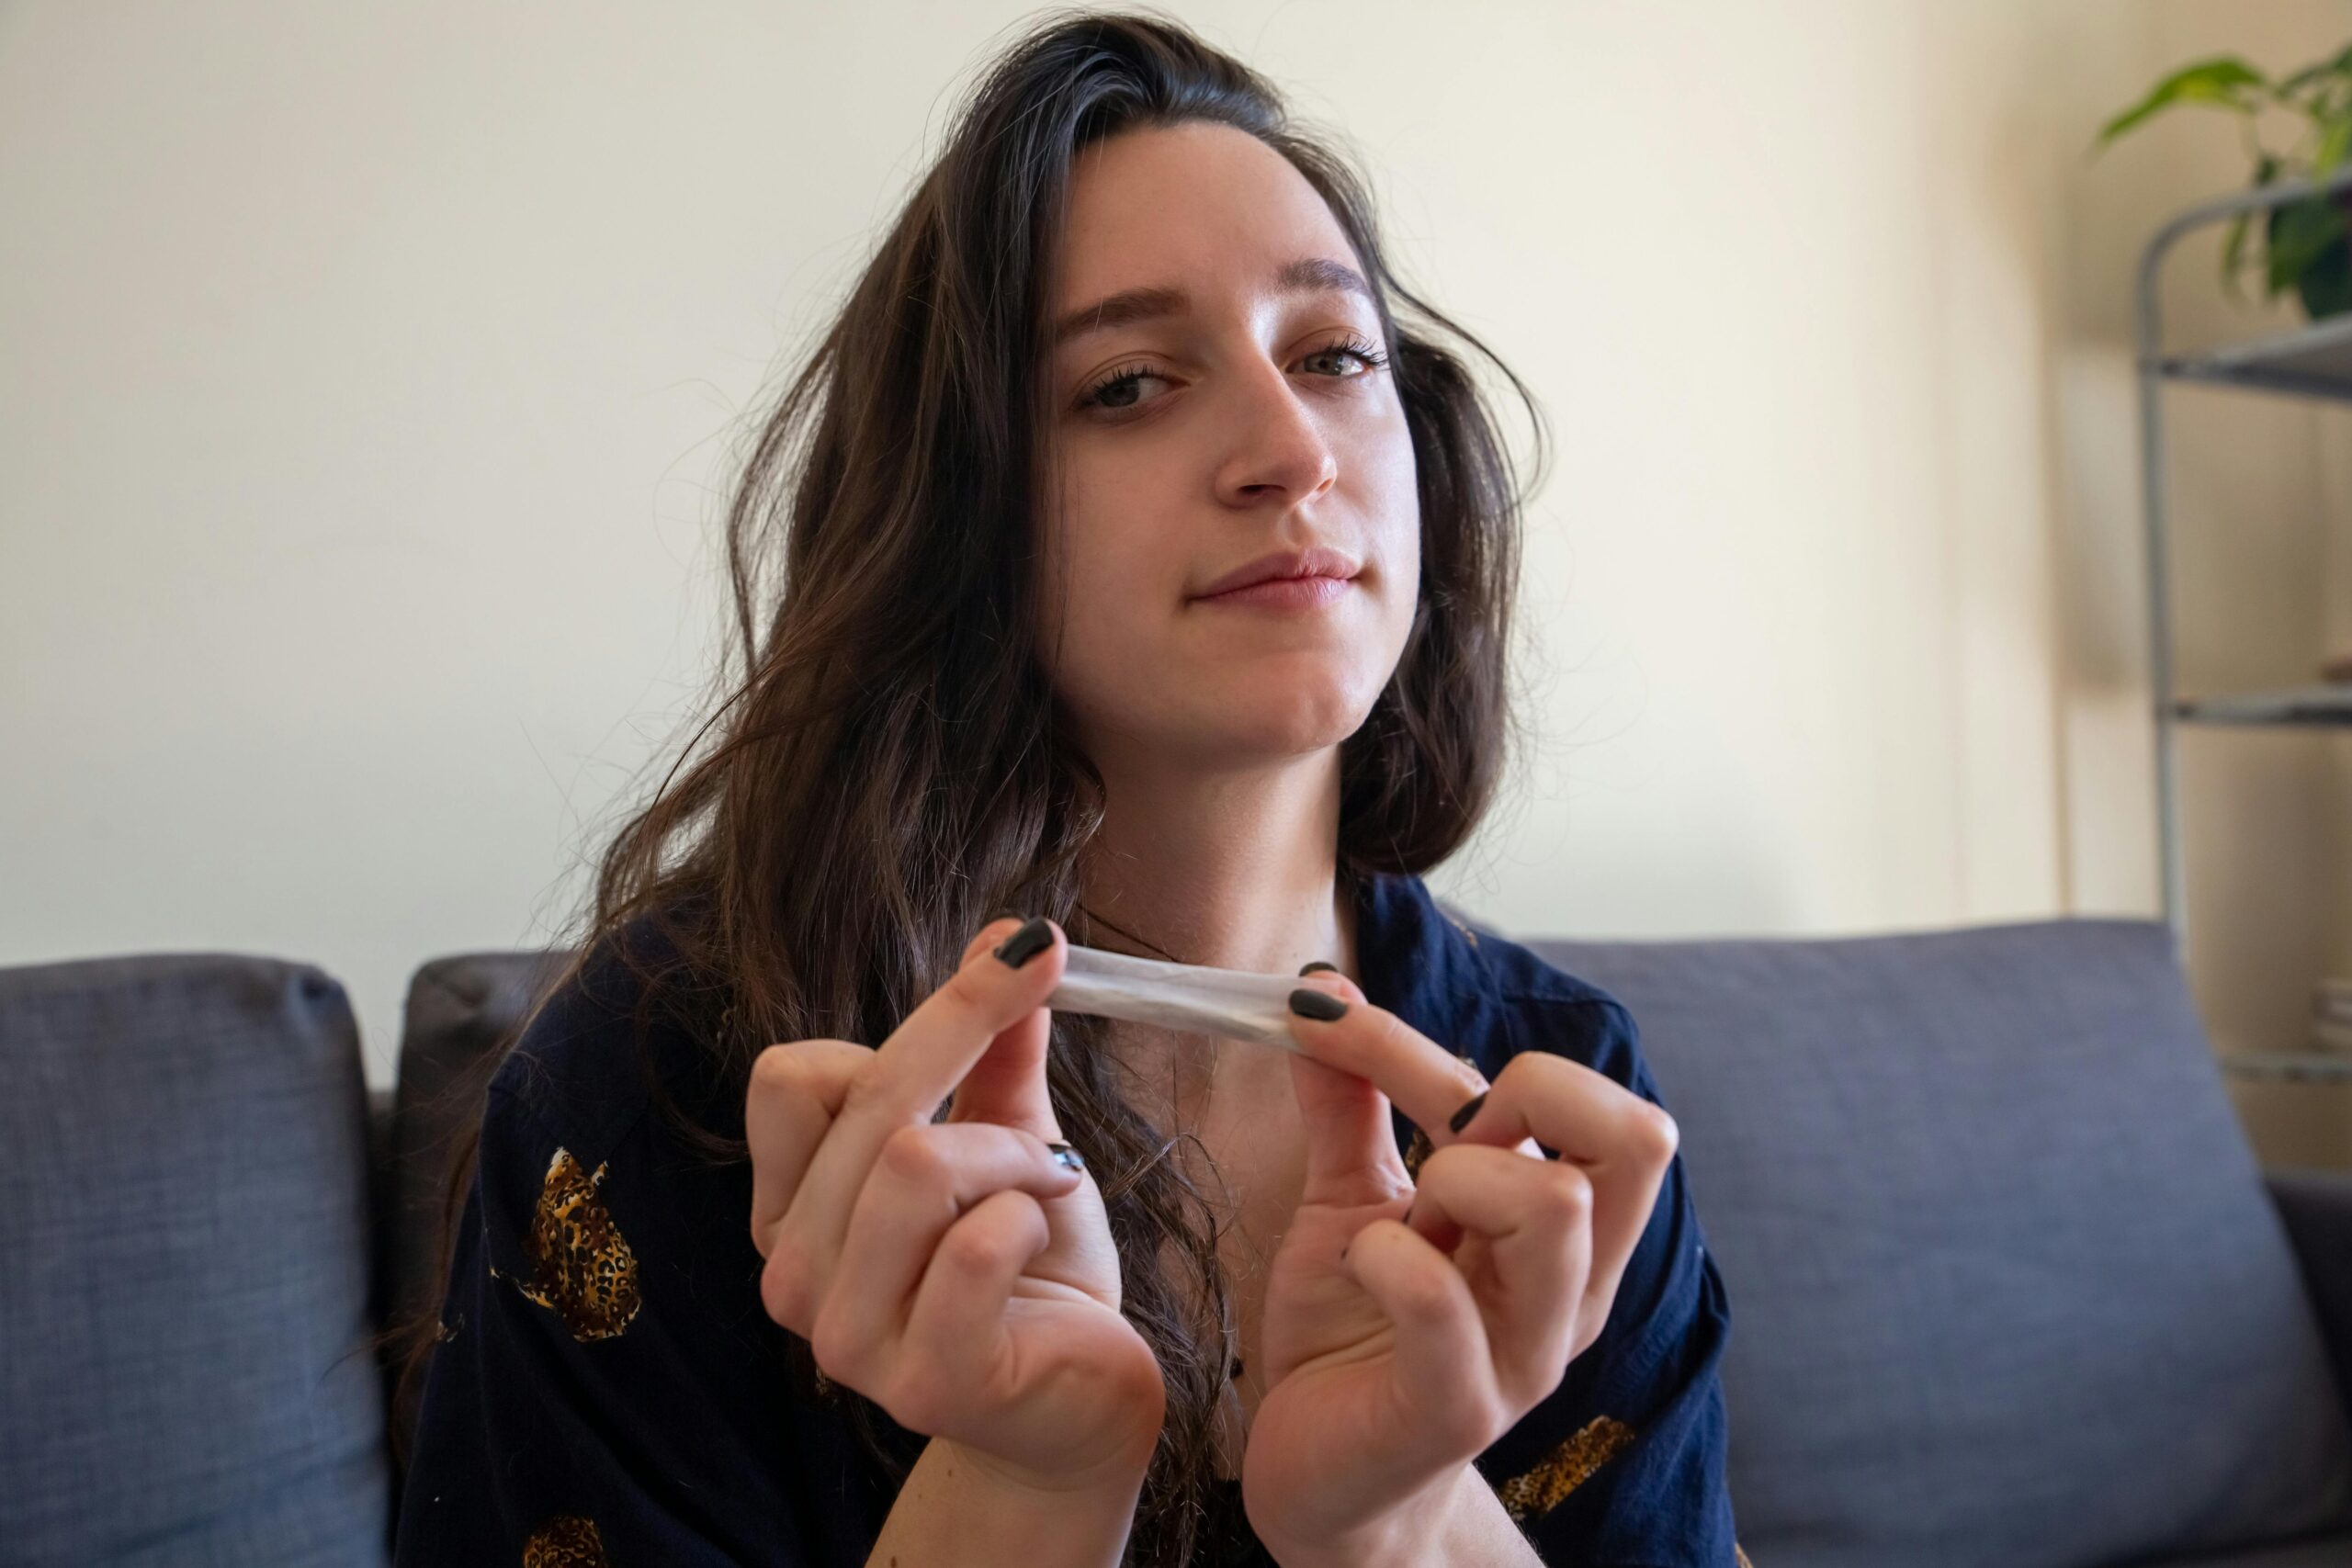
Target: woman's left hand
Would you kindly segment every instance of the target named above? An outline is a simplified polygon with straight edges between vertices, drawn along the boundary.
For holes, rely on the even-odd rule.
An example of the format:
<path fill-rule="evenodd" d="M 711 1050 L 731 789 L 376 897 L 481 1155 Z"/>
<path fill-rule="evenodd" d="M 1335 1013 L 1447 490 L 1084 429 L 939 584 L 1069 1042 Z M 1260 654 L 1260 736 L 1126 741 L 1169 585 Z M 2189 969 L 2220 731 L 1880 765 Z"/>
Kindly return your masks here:
<path fill-rule="evenodd" d="M 1308 1168 L 1300 1204 L 1270 1268 L 1260 1339 L 1268 1385 L 1249 1432 L 1242 1473 L 1247 1514 L 1267 1547 L 1292 1561 L 1409 1561 L 1415 1544 L 1433 1544 L 1468 1464 L 1559 1385 L 1569 1362 L 1600 1337 L 1631 1252 L 1645 1230 L 1679 1141 L 1675 1122 L 1660 1108 L 1592 1069 L 1552 1054 L 1513 1056 L 1489 1086 L 1473 1066 L 1385 1011 L 1336 972 L 1316 972 L 1300 983 L 1347 1004 L 1336 1021 L 1294 1017 L 1293 1085 L 1306 1122 Z M 1431 1141 L 1415 1187 L 1394 1144 L 1391 1100 Z M 1480 1093 L 1487 1097 L 1458 1130 L 1449 1121 Z"/>

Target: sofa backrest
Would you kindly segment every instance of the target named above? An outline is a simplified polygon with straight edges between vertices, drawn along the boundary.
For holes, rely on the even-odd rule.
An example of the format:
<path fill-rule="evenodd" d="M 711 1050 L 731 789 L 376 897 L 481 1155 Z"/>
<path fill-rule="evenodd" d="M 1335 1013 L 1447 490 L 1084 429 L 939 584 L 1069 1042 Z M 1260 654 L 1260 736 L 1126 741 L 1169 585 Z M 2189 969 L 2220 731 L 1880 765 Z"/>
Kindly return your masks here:
<path fill-rule="evenodd" d="M 228 954 L 187 953 L 106 958 L 0 969 L 0 1561 L 117 1567 L 265 1562 L 305 1568 L 382 1568 L 389 1508 L 378 1376 L 370 1338 L 366 1104 L 356 1025 L 343 987 L 311 965 Z"/>
<path fill-rule="evenodd" d="M 1552 963 L 1613 993 L 1631 1010 L 1680 1143 L 1701 1222 L 1725 1280 L 1734 1327 L 1723 1371 L 1732 1430 L 1731 1484 L 1744 1543 L 1769 1568 L 2079 1568 L 2260 1541 L 2342 1521 L 2352 1508 L 2352 1440 L 2294 1258 L 2225 1092 L 2163 925 L 2144 920 L 2077 919 L 1848 939 L 1530 943 Z"/>

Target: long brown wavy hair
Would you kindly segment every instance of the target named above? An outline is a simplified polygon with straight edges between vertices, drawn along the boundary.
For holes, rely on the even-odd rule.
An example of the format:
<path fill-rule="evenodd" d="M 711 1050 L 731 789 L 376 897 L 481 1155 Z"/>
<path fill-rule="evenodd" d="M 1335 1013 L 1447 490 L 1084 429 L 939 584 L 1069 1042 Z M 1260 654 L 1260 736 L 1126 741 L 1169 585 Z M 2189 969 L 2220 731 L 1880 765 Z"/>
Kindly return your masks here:
<path fill-rule="evenodd" d="M 1051 270 L 1073 163 L 1082 147 L 1130 130 L 1205 120 L 1247 131 L 1289 160 L 1329 205 L 1372 285 L 1417 463 L 1421 570 L 1415 616 L 1399 663 L 1363 725 L 1342 743 L 1338 864 L 1346 886 L 1373 873 L 1425 873 L 1463 844 L 1491 802 L 1515 736 L 1506 671 L 1523 497 L 1496 421 L 1447 337 L 1493 362 L 1530 413 L 1539 477 L 1548 436 L 1530 391 L 1483 344 L 1400 286 L 1386 265 L 1365 188 L 1340 154 L 1295 125 L 1272 85 L 1172 20 L 1152 12 L 1053 11 L 1033 24 L 989 66 L 841 310 L 759 428 L 728 511 L 726 538 L 735 636 L 708 714 L 663 781 L 602 853 L 590 908 L 575 917 L 578 955 L 537 993 L 553 994 L 635 920 L 654 920 L 673 958 L 640 970 L 645 998 L 668 997 L 736 1085 L 765 1043 L 826 1035 L 876 1043 L 949 974 L 974 931 L 1004 910 L 1070 919 L 1079 906 L 1079 856 L 1103 818 L 1103 782 L 1060 719 L 1035 644 L 1029 559 L 1037 508 Z M 1046 1073 L 1056 1117 L 1099 1181 L 1122 1264 L 1125 1314 L 1156 1350 L 1167 1380 L 1167 1419 L 1138 1505 L 1126 1562 L 1159 1568 L 1192 1563 L 1214 1476 L 1216 1412 L 1226 1386 L 1230 1305 L 1212 1207 L 1170 1154 L 1179 1141 L 1121 1098 L 1098 1019 L 1055 1014 Z M 398 1412 L 415 1398 L 437 1329 L 438 1291 L 402 1330 Z M 445 1193 L 441 1263 L 473 1173 L 480 1081 Z M 745 1162 L 745 1145 L 688 1119 L 654 1084 L 650 1089 L 686 1145 L 717 1161 Z M 841 1389 L 862 1442 L 902 1482 L 906 1462 L 880 1440 L 886 1413 Z M 803 1392 L 817 1396 L 807 1343 L 793 1335 L 787 1358 Z"/>

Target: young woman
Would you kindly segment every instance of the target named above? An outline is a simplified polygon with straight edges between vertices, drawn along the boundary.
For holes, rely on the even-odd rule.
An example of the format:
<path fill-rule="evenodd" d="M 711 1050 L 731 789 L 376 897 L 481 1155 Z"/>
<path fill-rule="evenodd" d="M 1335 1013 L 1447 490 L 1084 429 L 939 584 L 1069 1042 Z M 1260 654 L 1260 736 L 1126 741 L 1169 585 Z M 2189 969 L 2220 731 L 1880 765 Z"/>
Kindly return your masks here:
<path fill-rule="evenodd" d="M 578 954 L 498 1063 L 468 1164 L 400 1516 L 401 1564 L 835 1565 L 1256 1563 L 1733 1568 L 1719 1360 L 1728 1311 L 1631 1017 L 1610 995 L 1442 910 L 1420 880 L 1474 829 L 1501 771 L 1520 498 L 1495 423 L 1441 333 L 1477 345 L 1390 276 L 1360 183 L 1290 123 L 1267 83 L 1164 18 L 1061 13 L 1000 59 L 757 445 L 729 523 L 743 668 L 691 764 L 611 846 Z M 1070 941 L 1195 964 L 1297 974 L 1294 1053 L 1050 1011 Z"/>

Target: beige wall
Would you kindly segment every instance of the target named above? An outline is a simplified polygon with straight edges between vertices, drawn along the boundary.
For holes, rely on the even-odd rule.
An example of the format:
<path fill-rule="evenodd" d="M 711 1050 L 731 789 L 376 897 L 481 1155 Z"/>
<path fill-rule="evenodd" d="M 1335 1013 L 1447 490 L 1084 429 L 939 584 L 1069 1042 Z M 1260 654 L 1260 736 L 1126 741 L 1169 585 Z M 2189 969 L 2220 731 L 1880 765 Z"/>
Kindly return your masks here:
<path fill-rule="evenodd" d="M 318 961 L 349 983 L 380 1077 L 408 972 L 428 954 L 534 942 L 580 892 L 583 861 L 674 739 L 713 648 L 717 513 L 741 434 L 790 348 L 820 321 L 1015 6 L 78 6 L 18 2 L 0 24 L 0 708 L 13 763 L 0 778 L 0 963 L 175 946 L 252 949 Z M 2162 122 L 2094 163 L 2083 153 L 2099 120 L 2181 59 L 2227 47 L 2283 68 L 2352 39 L 2352 1 L 1799 0 L 1432 6 L 1356 2 L 1172 6 L 1292 87 L 1304 111 L 1343 130 L 1373 168 L 1403 264 L 1538 389 L 1561 446 L 1533 517 L 1526 594 L 1537 750 L 1493 829 L 1437 882 L 1510 930 L 1582 935 L 1854 932 L 2156 908 L 2128 290 L 2136 248 L 2163 215 L 2244 178 L 2234 135 L 2218 118 Z M 2352 474 L 2344 410 L 2174 392 L 2184 682 L 2297 681 L 2352 625 Z M 2350 773 L 2340 737 L 2189 737 L 2193 980 L 2223 1038 L 2278 1043 L 2328 966 L 2352 974 Z M 2249 1101 L 2267 1151 L 2352 1158 L 2341 1090 Z M 2168 277 L 2167 308 L 2191 341 L 2279 324 L 2216 299 L 2211 247 L 2188 246 Z"/>

